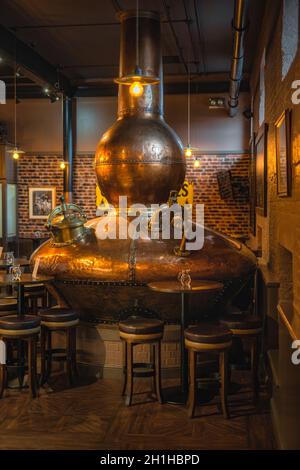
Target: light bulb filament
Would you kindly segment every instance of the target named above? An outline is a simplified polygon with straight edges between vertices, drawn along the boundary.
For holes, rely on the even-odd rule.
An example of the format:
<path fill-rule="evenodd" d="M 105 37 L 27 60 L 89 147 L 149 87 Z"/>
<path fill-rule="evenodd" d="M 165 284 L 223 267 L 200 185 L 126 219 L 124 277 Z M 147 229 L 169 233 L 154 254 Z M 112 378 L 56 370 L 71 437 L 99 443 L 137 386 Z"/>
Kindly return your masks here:
<path fill-rule="evenodd" d="M 136 81 L 131 84 L 129 90 L 131 96 L 138 97 L 142 95 L 143 91 L 143 87 L 141 83 L 137 81 Z"/>

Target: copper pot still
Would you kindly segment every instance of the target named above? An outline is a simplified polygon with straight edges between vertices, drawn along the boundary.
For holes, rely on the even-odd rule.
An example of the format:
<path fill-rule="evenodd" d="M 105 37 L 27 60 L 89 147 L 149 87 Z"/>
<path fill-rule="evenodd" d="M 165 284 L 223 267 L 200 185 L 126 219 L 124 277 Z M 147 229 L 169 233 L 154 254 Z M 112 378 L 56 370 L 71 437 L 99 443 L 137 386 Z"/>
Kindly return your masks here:
<path fill-rule="evenodd" d="M 178 240 L 154 240 L 150 238 L 145 240 L 97 239 L 95 231 L 99 218 L 85 222 L 82 212 L 74 207 L 63 206 L 50 216 L 49 227 L 52 232 L 52 238 L 39 247 L 32 256 L 31 262 L 40 257 L 39 271 L 55 276 L 54 284 L 57 298 L 75 308 L 84 309 L 85 320 L 100 322 L 104 320 L 116 321 L 121 310 L 138 303 L 157 312 L 170 321 L 176 320 L 180 312 L 178 298 L 168 294 L 154 294 L 148 290 L 146 283 L 157 280 L 176 279 L 181 269 L 189 269 L 192 279 L 209 279 L 223 281 L 226 289 L 216 297 L 208 299 L 207 305 L 214 301 L 225 306 L 255 270 L 256 262 L 254 255 L 246 246 L 212 230 L 205 228 L 205 243 L 201 250 L 192 252 L 187 256 L 181 256 L 177 248 Z M 185 164 L 182 145 L 178 137 L 163 119 L 163 85 L 159 14 L 143 10 L 139 16 L 139 64 L 144 74 L 160 77 L 160 85 L 146 85 L 140 98 L 130 96 L 128 85 L 119 85 L 117 121 L 104 133 L 96 149 L 95 166 L 99 187 L 110 203 L 118 207 L 119 196 L 126 195 L 129 204 L 142 203 L 148 206 L 153 203 L 163 203 L 167 201 L 172 190 L 179 190 L 185 175 Z M 120 76 L 134 73 L 136 62 L 135 32 L 136 20 L 135 12 L 121 12 Z M 205 299 L 193 297 L 195 315 L 199 315 L 199 299 L 201 303 L 201 311 L 205 310 Z"/>

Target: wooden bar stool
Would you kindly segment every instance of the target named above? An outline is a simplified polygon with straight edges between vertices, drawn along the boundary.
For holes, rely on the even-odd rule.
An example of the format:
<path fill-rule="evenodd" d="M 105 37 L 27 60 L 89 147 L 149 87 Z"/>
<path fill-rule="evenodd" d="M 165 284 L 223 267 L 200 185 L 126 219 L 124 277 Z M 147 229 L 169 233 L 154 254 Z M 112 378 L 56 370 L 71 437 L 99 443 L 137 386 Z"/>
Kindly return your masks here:
<path fill-rule="evenodd" d="M 124 383 L 122 395 L 126 395 L 125 403 L 128 407 L 132 404 L 133 390 L 133 377 L 153 377 L 153 388 L 158 401 L 162 404 L 161 391 L 161 342 L 163 335 L 164 324 L 160 319 L 137 317 L 129 317 L 128 319 L 119 322 L 119 329 L 120 337 L 124 342 Z M 133 363 L 133 347 L 140 344 L 149 344 L 151 348 L 151 364 Z"/>
<path fill-rule="evenodd" d="M 2 297 L 4 298 L 0 298 L 0 317 L 6 316 L 12 314 L 17 314 L 17 298 L 13 297 Z"/>
<path fill-rule="evenodd" d="M 40 319 L 37 317 L 28 315 L 20 317 L 17 315 L 11 315 L 0 318 L 0 338 L 5 343 L 8 341 L 16 340 L 28 343 L 28 379 L 30 391 L 33 398 L 37 397 L 37 360 L 36 349 L 38 338 L 40 331 Z M 0 399 L 3 395 L 3 393 L 6 386 L 7 378 L 7 368 L 6 364 L 0 364 Z"/>
<path fill-rule="evenodd" d="M 70 385 L 72 387 L 74 375 L 77 375 L 76 352 L 76 329 L 79 323 L 79 316 L 77 312 L 68 308 L 61 308 L 53 307 L 53 308 L 39 311 L 39 316 L 41 320 L 41 385 L 43 385 L 49 378 L 51 374 L 52 362 L 54 360 L 65 360 L 67 367 L 67 373 Z M 52 349 L 52 332 L 63 332 L 66 337 L 66 349 L 60 348 Z"/>
<path fill-rule="evenodd" d="M 228 363 L 228 352 L 232 344 L 232 334 L 229 329 L 218 325 L 202 324 L 188 327 L 184 332 L 185 340 L 185 346 L 188 350 L 189 362 L 189 383 L 188 406 L 188 414 L 190 418 L 194 418 L 197 398 L 197 353 L 215 353 L 219 355 L 219 367 L 221 386 L 221 402 L 223 414 L 225 418 L 229 417 L 227 402 L 228 375 L 227 371 Z"/>
<path fill-rule="evenodd" d="M 232 314 L 220 319 L 220 324 L 228 328 L 232 333 L 234 338 L 239 338 L 242 340 L 249 340 L 251 347 L 251 372 L 252 376 L 253 398 L 254 402 L 258 401 L 259 393 L 258 364 L 259 364 L 259 343 L 262 333 L 262 320 L 257 316 L 249 314 L 238 313 Z"/>
<path fill-rule="evenodd" d="M 40 308 L 45 309 L 48 307 L 49 301 L 49 295 L 47 290 L 44 284 L 35 284 L 31 285 L 25 285 L 24 290 L 26 306 L 26 310 L 31 313 L 36 314 Z"/>

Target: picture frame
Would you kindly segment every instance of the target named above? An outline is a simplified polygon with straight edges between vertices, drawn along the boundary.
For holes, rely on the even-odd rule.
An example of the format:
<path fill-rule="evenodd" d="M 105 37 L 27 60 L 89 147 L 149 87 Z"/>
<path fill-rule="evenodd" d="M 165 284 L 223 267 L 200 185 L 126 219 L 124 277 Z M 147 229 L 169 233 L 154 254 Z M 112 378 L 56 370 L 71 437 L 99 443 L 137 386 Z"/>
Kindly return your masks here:
<path fill-rule="evenodd" d="M 51 211 L 55 208 L 56 202 L 56 187 L 30 187 L 29 190 L 29 219 L 47 219 Z"/>
<path fill-rule="evenodd" d="M 256 234 L 256 172 L 255 165 L 256 167 L 255 152 L 255 143 L 256 135 L 257 134 L 253 133 L 250 139 L 249 144 L 249 200 L 250 207 L 249 224 L 250 232 L 254 237 Z"/>
<path fill-rule="evenodd" d="M 256 213 L 264 217 L 268 216 L 267 215 L 267 153 L 268 145 L 267 147 L 268 137 L 268 124 L 265 123 L 260 130 L 257 135 L 255 141 L 255 173 Z"/>
<path fill-rule="evenodd" d="M 292 166 L 291 143 L 291 110 L 286 109 L 275 122 L 275 131 L 276 153 L 277 182 L 277 194 L 281 197 L 289 197 L 291 194 Z"/>

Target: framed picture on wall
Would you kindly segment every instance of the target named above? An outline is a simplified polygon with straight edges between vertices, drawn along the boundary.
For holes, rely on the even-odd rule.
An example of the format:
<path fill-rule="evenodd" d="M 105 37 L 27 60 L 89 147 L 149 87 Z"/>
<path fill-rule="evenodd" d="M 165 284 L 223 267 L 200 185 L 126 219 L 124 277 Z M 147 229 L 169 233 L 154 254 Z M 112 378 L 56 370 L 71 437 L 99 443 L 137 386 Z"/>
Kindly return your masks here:
<path fill-rule="evenodd" d="M 47 219 L 50 212 L 54 209 L 56 202 L 56 187 L 40 187 L 36 188 L 29 188 L 29 219 Z"/>
<path fill-rule="evenodd" d="M 264 124 L 262 128 L 256 137 L 255 146 L 255 176 L 256 198 L 256 213 L 263 216 L 267 216 L 267 145 L 268 125 Z"/>
<path fill-rule="evenodd" d="M 254 132 L 249 142 L 250 161 L 249 168 L 249 190 L 250 212 L 250 231 L 254 237 L 256 234 L 256 182 L 255 159 L 255 134 Z"/>
<path fill-rule="evenodd" d="M 275 123 L 276 154 L 277 178 L 277 194 L 282 197 L 286 197 L 291 195 L 291 184 L 292 168 L 291 161 L 292 163 L 291 152 L 291 113 L 289 110 L 285 110 L 277 120 Z"/>

